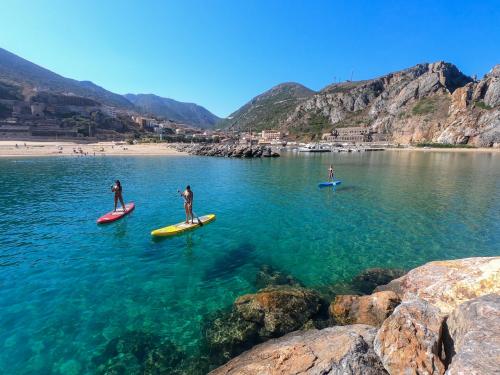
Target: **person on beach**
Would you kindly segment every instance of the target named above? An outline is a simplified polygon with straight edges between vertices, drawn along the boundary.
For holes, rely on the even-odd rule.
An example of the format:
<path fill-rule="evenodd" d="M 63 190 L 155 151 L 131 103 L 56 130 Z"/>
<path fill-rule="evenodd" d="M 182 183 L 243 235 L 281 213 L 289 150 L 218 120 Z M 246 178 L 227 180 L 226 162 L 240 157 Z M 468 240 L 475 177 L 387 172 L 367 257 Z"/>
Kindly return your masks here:
<path fill-rule="evenodd" d="M 186 219 L 185 223 L 189 225 L 189 221 L 191 218 L 191 224 L 194 224 L 193 205 L 193 200 L 194 196 L 192 191 L 189 185 L 188 185 L 185 190 L 184 192 L 180 193 L 180 191 L 178 191 L 181 195 L 184 200 L 184 207 L 186 215 Z"/>
<path fill-rule="evenodd" d="M 114 185 L 111 187 L 111 191 L 114 192 L 114 211 L 116 212 L 118 200 L 119 200 L 123 208 L 124 213 L 126 210 L 122 194 L 122 188 L 121 184 L 119 180 L 116 180 Z"/>
<path fill-rule="evenodd" d="M 332 164 L 331 164 L 328 170 L 328 180 L 329 180 L 333 181 L 334 177 L 334 169 Z"/>

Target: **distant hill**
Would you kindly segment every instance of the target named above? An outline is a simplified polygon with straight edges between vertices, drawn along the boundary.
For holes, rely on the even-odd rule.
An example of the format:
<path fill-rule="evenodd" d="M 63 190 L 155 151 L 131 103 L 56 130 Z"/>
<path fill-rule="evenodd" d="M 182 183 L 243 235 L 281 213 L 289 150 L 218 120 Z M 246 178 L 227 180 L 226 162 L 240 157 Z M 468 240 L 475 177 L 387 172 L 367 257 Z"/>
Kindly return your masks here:
<path fill-rule="evenodd" d="M 151 94 L 127 94 L 123 96 L 136 106 L 141 113 L 167 118 L 167 119 L 203 128 L 211 128 L 221 119 L 202 106 L 192 103 L 180 102 L 172 99 L 166 98 Z"/>
<path fill-rule="evenodd" d="M 91 99 L 106 105 L 128 109 L 132 109 L 134 105 L 121 95 L 113 93 L 102 88 L 89 81 L 79 81 L 61 76 L 49 70 L 39 66 L 1 48 L 0 49 L 0 80 L 41 91 L 48 91 L 59 94 L 70 94 Z"/>
<path fill-rule="evenodd" d="M 296 83 L 282 83 L 257 96 L 219 123 L 218 127 L 226 128 L 234 130 L 246 130 L 250 128 L 257 131 L 267 129 L 277 128 L 286 121 L 286 117 L 301 103 L 313 96 L 315 92 L 300 84 Z"/>

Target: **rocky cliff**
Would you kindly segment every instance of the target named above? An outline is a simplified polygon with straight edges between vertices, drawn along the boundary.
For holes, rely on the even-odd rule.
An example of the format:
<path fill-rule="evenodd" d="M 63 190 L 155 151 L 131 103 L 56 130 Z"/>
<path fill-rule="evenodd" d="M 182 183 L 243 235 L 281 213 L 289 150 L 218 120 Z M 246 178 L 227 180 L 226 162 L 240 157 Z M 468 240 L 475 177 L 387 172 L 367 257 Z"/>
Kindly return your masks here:
<path fill-rule="evenodd" d="M 278 127 L 295 135 L 318 137 L 321 133 L 331 131 L 337 127 L 365 126 L 376 132 L 383 134 L 390 140 L 401 144 L 428 142 L 456 144 L 467 144 L 486 147 L 500 144 L 500 66 L 495 66 L 481 81 L 476 81 L 460 72 L 458 68 L 450 63 L 437 62 L 417 65 L 411 68 L 366 81 L 338 83 L 328 86 L 316 93 L 310 93 L 290 102 L 288 108 L 283 108 L 280 101 L 258 100 L 263 96 L 268 98 L 269 92 L 257 97 L 241 109 L 233 114 L 230 124 L 239 124 L 240 128 L 269 128 Z M 266 115 L 250 117 L 248 107 L 252 105 Z"/>
<path fill-rule="evenodd" d="M 241 352 L 251 342 L 255 343 L 264 342 L 243 353 L 211 372 L 212 375 L 253 374 L 265 375 L 288 374 L 432 374 L 440 375 L 469 374 L 496 374 L 500 366 L 500 257 L 431 262 L 415 269 L 403 276 L 375 289 L 373 294 L 364 296 L 338 295 L 331 303 L 329 310 L 333 327 L 319 329 L 323 301 L 314 292 L 295 286 L 272 287 L 236 299 L 232 311 L 219 321 L 227 333 L 220 335 L 211 333 L 212 343 L 219 353 L 222 349 L 228 354 Z M 213 324 L 212 331 L 218 326 Z"/>

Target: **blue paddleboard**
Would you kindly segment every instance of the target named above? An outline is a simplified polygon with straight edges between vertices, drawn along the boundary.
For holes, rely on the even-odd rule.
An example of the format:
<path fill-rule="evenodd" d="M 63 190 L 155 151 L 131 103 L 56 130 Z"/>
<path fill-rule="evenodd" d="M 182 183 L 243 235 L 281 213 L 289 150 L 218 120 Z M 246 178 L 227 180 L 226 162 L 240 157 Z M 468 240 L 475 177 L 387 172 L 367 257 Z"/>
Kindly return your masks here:
<path fill-rule="evenodd" d="M 341 182 L 340 180 L 336 180 L 332 182 L 323 182 L 318 184 L 318 185 L 321 189 L 323 187 L 336 186 L 341 184 Z"/>

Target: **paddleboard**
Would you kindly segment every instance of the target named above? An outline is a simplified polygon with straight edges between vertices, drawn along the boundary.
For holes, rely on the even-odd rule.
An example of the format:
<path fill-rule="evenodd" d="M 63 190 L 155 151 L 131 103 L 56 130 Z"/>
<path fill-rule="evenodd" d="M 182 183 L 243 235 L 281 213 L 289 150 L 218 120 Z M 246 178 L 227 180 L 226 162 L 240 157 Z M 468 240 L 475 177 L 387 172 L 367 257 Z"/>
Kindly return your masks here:
<path fill-rule="evenodd" d="M 124 211 L 122 207 L 118 208 L 117 209 L 116 211 L 112 211 L 100 217 L 97 221 L 98 225 L 99 224 L 109 223 L 117 220 L 125 216 L 135 209 L 135 205 L 133 202 L 130 202 L 125 205 L 126 210 Z"/>
<path fill-rule="evenodd" d="M 182 222 L 172 225 L 168 226 L 158 229 L 152 231 L 151 235 L 155 237 L 163 237 L 174 236 L 199 227 L 201 226 L 196 218 L 194 220 L 194 224 Z M 207 224 L 215 220 L 216 216 L 213 214 L 207 214 L 209 215 L 200 216 L 199 218 L 203 225 Z"/>
<path fill-rule="evenodd" d="M 334 180 L 336 181 L 324 182 L 318 184 L 319 188 L 331 186 L 336 186 L 341 184 L 341 180 Z"/>

